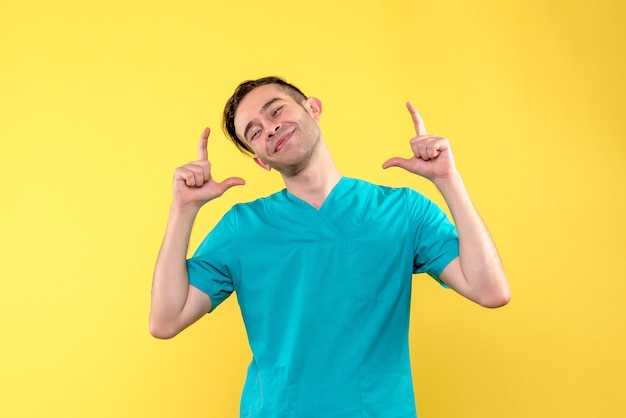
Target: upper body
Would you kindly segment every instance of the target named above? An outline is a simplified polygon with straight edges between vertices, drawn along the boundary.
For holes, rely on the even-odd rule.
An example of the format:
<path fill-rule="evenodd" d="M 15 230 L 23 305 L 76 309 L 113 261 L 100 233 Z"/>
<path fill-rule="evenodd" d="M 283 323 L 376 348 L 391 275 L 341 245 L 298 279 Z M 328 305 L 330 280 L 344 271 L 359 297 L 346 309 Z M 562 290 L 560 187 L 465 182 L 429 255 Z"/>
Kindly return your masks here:
<path fill-rule="evenodd" d="M 335 188 L 344 182 L 333 161 L 319 126 L 322 110 L 321 102 L 274 80 L 267 83 L 251 83 L 235 100 L 230 100 L 227 109 L 227 131 L 238 146 L 252 155 L 255 162 L 265 169 L 277 169 L 285 183 L 287 194 L 322 215 L 328 198 L 331 203 Z M 462 295 L 486 307 L 497 307 L 506 304 L 510 297 L 509 287 L 495 246 L 484 224 L 473 206 L 455 164 L 449 142 L 446 138 L 427 134 L 419 115 L 412 105 L 407 104 L 417 135 L 410 140 L 411 158 L 392 157 L 383 164 L 383 168 L 396 166 L 431 180 L 441 192 L 453 217 L 458 234 L 457 253 L 436 274 L 438 279 Z M 214 304 L 209 293 L 191 284 L 186 255 L 192 225 L 198 211 L 205 203 L 220 196 L 231 187 L 244 184 L 243 178 L 230 178 L 218 183 L 212 176 L 207 153 L 208 129 L 201 136 L 198 160 L 177 168 L 174 178 L 174 196 L 165 236 L 155 270 L 153 285 L 150 327 L 152 334 L 160 338 L 171 338 L 212 309 Z M 414 218 L 400 219 L 405 230 L 416 231 L 419 227 Z M 313 298 L 307 299 L 309 308 L 322 301 Z M 271 262 L 281 256 L 277 253 L 274 258 L 267 258 L 268 269 L 273 267 Z M 332 268 L 342 268 L 341 260 L 337 259 Z M 270 307 L 259 305 L 256 309 L 272 311 Z M 257 237 L 272 242 L 272 235 Z M 324 260 L 311 260 L 320 264 Z"/>
<path fill-rule="evenodd" d="M 365 411 L 377 411 L 375 416 L 414 417 L 415 411 L 409 354 L 408 335 L 412 273 L 427 273 L 436 278 L 459 253 L 455 228 L 437 206 L 416 191 L 378 186 L 359 180 L 343 177 L 318 209 L 285 190 L 250 203 L 235 205 L 207 236 L 187 264 L 191 285 L 210 296 L 214 308 L 232 292 L 236 292 L 253 357 L 248 373 L 241 404 L 242 416 L 362 417 Z"/>

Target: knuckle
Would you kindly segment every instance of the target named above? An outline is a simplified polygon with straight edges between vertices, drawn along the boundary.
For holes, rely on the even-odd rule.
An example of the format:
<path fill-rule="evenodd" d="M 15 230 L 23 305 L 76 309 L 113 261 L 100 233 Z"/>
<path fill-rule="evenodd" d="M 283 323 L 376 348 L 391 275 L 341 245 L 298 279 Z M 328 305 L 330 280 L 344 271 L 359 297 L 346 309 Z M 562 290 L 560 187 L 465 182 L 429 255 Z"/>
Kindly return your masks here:
<path fill-rule="evenodd" d="M 187 169 L 183 166 L 175 169 L 174 173 L 174 177 L 177 178 L 182 179 L 186 179 L 187 173 L 188 173 Z"/>

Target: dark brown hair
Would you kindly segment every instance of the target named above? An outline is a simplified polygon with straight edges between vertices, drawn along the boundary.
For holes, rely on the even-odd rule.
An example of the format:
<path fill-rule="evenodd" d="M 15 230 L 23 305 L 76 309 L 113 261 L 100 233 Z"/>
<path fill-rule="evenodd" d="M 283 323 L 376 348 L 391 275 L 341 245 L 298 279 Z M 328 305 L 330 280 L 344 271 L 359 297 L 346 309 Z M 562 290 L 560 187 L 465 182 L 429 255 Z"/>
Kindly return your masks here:
<path fill-rule="evenodd" d="M 299 104 L 303 104 L 307 97 L 300 89 L 279 77 L 271 76 L 253 80 L 249 80 L 242 83 L 236 88 L 233 94 L 226 103 L 223 114 L 223 129 L 225 133 L 234 143 L 238 149 L 244 153 L 249 154 L 253 153 L 249 147 L 242 139 L 238 138 L 235 130 L 235 126 L 234 122 L 235 114 L 240 103 L 245 96 L 254 89 L 261 86 L 269 84 L 275 84 L 279 86 Z"/>

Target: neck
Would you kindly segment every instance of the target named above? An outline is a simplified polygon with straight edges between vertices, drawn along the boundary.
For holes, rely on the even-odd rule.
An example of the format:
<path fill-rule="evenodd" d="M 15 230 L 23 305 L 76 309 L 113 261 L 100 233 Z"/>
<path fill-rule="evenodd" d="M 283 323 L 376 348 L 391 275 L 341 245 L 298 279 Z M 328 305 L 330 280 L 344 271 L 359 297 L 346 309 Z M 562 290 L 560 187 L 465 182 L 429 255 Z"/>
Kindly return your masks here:
<path fill-rule="evenodd" d="M 291 194 L 307 202 L 317 209 L 321 207 L 325 200 L 342 176 L 336 166 L 324 141 L 322 140 L 319 145 L 319 149 L 315 157 L 311 159 L 306 167 L 293 176 L 282 176 L 287 189 Z"/>

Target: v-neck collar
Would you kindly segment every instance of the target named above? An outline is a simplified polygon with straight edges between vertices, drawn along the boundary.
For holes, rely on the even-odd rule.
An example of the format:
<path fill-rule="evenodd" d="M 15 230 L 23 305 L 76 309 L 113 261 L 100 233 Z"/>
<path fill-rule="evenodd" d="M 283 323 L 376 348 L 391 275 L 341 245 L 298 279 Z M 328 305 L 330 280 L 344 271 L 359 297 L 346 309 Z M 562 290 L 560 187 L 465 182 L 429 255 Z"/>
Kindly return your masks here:
<path fill-rule="evenodd" d="M 321 213 L 327 211 L 327 207 L 331 206 L 332 201 L 336 200 L 341 196 L 342 192 L 346 187 L 347 179 L 343 175 L 331 190 L 322 204 L 319 209 L 315 208 L 314 206 L 302 199 L 290 193 L 287 189 L 283 189 L 283 194 L 286 199 L 293 204 L 300 208 L 313 210 Z"/>

